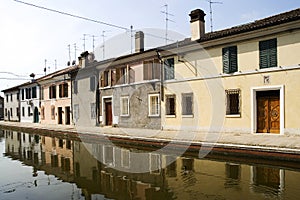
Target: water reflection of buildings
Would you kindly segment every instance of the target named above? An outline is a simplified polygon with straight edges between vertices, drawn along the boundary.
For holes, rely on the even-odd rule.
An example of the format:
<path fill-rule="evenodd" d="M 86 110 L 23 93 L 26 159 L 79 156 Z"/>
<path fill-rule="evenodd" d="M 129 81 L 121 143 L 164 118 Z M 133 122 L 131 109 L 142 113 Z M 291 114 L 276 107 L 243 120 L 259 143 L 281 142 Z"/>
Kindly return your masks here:
<path fill-rule="evenodd" d="M 252 166 L 244 164 L 225 162 L 221 162 L 217 160 L 197 159 L 189 157 L 177 157 L 173 155 L 164 155 L 153 152 L 143 153 L 139 150 L 121 148 L 105 142 L 96 140 L 92 143 L 83 143 L 79 141 L 72 141 L 58 137 L 54 138 L 9 131 L 5 131 L 6 145 L 6 155 L 19 160 L 28 165 L 34 166 L 35 169 L 43 170 L 48 174 L 52 174 L 65 181 L 74 182 L 82 189 L 82 194 L 87 199 L 101 199 L 105 198 L 118 199 L 205 199 L 240 199 L 241 196 L 258 199 L 269 198 L 281 198 L 284 191 L 293 191 L 293 189 L 300 179 L 300 174 L 289 170 L 284 170 L 279 168 L 266 166 Z"/>
<path fill-rule="evenodd" d="M 73 178 L 73 160 L 72 141 L 55 138 L 48 137 L 35 134 L 30 134 L 5 130 L 6 146 L 6 155 L 13 159 L 17 159 L 27 165 L 33 166 L 34 170 L 33 175 L 35 176 L 37 170 L 43 170 L 48 174 L 52 174 L 60 178 L 65 181 L 72 182 Z"/>

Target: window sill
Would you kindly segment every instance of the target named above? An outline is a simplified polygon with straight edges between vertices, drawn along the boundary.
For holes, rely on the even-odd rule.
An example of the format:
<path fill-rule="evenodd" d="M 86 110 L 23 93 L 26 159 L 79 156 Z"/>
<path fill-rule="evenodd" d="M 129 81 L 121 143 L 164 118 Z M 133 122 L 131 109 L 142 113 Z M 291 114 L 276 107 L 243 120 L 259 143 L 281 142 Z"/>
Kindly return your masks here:
<path fill-rule="evenodd" d="M 241 118 L 241 114 L 228 114 L 227 113 L 226 118 Z"/>
<path fill-rule="evenodd" d="M 176 115 L 166 115 L 166 118 L 176 118 Z"/>
<path fill-rule="evenodd" d="M 128 115 L 119 115 L 122 117 L 126 118 L 130 117 L 129 113 Z"/>
<path fill-rule="evenodd" d="M 194 115 L 182 115 L 182 118 L 194 118 Z"/>
<path fill-rule="evenodd" d="M 149 118 L 159 118 L 161 116 L 159 115 L 148 115 Z"/>

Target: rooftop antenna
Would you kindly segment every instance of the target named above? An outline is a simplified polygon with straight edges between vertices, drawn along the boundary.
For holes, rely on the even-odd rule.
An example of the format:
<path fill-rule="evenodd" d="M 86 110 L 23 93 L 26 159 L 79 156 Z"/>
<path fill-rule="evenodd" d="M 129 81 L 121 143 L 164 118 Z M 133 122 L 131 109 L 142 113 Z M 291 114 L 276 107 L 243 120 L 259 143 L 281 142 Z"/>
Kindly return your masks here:
<path fill-rule="evenodd" d="M 68 66 L 70 62 L 71 64 L 71 47 L 69 43 L 68 47 L 69 59 Z"/>
<path fill-rule="evenodd" d="M 213 15 L 212 4 L 223 4 L 223 2 L 219 2 L 210 0 L 207 0 L 210 5 L 210 25 L 211 23 L 210 29 L 211 27 L 211 32 L 213 32 Z"/>
<path fill-rule="evenodd" d="M 93 53 L 95 49 L 95 37 L 98 37 L 94 35 L 91 35 L 93 42 Z"/>
<path fill-rule="evenodd" d="M 57 69 L 57 60 L 55 58 L 55 72 Z"/>
<path fill-rule="evenodd" d="M 105 58 L 105 37 L 106 37 L 105 33 L 110 31 L 108 30 L 103 30 L 102 32 L 102 36 L 101 34 L 102 38 L 103 42 L 102 40 L 103 44 L 101 46 L 103 49 L 103 61 Z"/>
<path fill-rule="evenodd" d="M 161 13 L 165 14 L 166 19 L 165 17 L 166 23 L 166 31 L 165 35 L 166 45 L 168 42 L 168 23 L 169 21 L 174 22 L 173 20 L 169 19 L 169 16 L 174 16 L 174 15 L 168 12 L 168 4 L 166 4 L 162 7 L 165 7 L 165 11 L 161 11 Z"/>
<path fill-rule="evenodd" d="M 83 34 L 83 49 L 85 53 L 86 49 L 85 51 L 85 46 L 86 38 L 87 34 Z"/>
<path fill-rule="evenodd" d="M 44 60 L 45 64 L 44 70 L 45 76 L 46 74 L 47 66 L 46 68 L 47 63 L 47 59 Z"/>
<path fill-rule="evenodd" d="M 133 25 L 130 26 L 131 40 L 131 55 L 133 51 Z"/>

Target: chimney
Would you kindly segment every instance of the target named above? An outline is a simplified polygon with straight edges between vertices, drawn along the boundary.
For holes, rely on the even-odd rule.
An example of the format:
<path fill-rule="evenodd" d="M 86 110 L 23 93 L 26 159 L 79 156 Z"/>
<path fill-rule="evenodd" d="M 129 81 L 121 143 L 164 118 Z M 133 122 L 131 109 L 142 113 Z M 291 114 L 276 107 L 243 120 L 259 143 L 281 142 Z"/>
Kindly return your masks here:
<path fill-rule="evenodd" d="M 81 68 L 85 68 L 85 67 L 88 63 L 88 55 L 89 55 L 88 51 L 84 51 L 86 52 L 81 53 L 80 57 L 78 57 L 79 61 L 79 65 Z"/>
<path fill-rule="evenodd" d="M 138 31 L 137 33 L 136 31 L 135 38 L 135 52 L 143 52 L 144 50 L 144 33 L 142 31 Z"/>
<path fill-rule="evenodd" d="M 191 36 L 191 38 L 192 42 L 193 41 L 197 40 L 201 38 L 205 35 L 205 23 L 204 16 L 206 15 L 203 10 L 199 9 L 198 9 L 191 11 L 191 13 L 189 14 L 190 18 Z"/>

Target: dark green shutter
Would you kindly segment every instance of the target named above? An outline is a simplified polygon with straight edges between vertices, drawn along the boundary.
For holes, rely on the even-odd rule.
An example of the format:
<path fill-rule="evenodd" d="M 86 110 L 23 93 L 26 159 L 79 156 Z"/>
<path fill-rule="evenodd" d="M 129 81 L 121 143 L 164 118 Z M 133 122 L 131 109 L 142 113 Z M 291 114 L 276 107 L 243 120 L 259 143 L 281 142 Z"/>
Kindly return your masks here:
<path fill-rule="evenodd" d="M 230 67 L 229 71 L 230 73 L 237 72 L 237 46 L 231 46 L 233 47 L 229 47 L 229 61 L 230 65 L 229 69 Z"/>
<path fill-rule="evenodd" d="M 261 69 L 263 68 L 276 67 L 277 65 L 277 40 L 276 38 L 274 39 L 262 41 L 259 42 L 260 67 Z"/>

